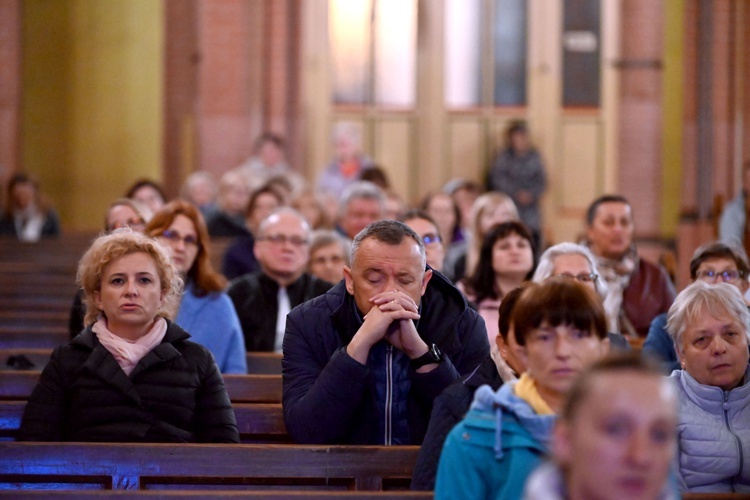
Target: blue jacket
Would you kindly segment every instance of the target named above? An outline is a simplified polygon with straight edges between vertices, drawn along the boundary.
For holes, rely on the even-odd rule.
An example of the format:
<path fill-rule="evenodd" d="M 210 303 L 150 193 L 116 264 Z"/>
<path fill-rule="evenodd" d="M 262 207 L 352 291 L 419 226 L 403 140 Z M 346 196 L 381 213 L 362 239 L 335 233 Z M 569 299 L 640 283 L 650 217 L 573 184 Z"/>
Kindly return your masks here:
<path fill-rule="evenodd" d="M 750 493 L 750 367 L 745 371 L 744 384 L 725 392 L 719 387 L 700 384 L 687 371 L 675 370 L 670 377 L 676 382 L 679 400 L 678 443 L 678 480 L 680 489 L 685 492 L 698 493 Z"/>
<path fill-rule="evenodd" d="M 486 330 L 483 322 L 476 312 L 470 309 L 462 295 L 445 277 L 435 272 L 422 299 L 420 307 L 421 318 L 416 325 L 419 334 L 428 345 L 435 343 L 443 353 L 444 361 L 433 371 L 420 375 L 409 366 L 407 357 L 384 341 L 374 346 L 365 366 L 345 353 L 345 348 L 362 324 L 361 316 L 343 281 L 324 294 L 293 309 L 288 316 L 283 346 L 283 406 L 286 428 L 294 441 L 300 443 L 334 444 L 420 444 L 426 431 L 434 398 L 451 383 L 478 366 L 489 352 Z"/>
<path fill-rule="evenodd" d="M 504 384 L 496 393 L 488 386 L 482 386 L 477 390 L 471 411 L 448 435 L 440 459 L 435 488 L 435 499 L 521 499 L 527 477 L 542 461 L 549 447 L 555 415 L 537 415 L 527 403 L 514 394 L 515 382 Z"/>
<path fill-rule="evenodd" d="M 175 321 L 180 327 L 190 333 L 191 341 L 205 346 L 213 355 L 222 374 L 247 374 L 247 367 L 245 343 L 238 317 L 231 300 L 224 292 L 218 293 L 211 293 L 200 297 L 196 295 L 192 286 L 187 286 Z"/>
<path fill-rule="evenodd" d="M 667 314 L 663 313 L 655 317 L 652 322 L 642 348 L 642 353 L 648 353 L 652 355 L 662 362 L 665 370 L 665 374 L 669 374 L 674 370 L 680 370 L 680 363 L 672 340 L 666 328 L 667 322 Z"/>

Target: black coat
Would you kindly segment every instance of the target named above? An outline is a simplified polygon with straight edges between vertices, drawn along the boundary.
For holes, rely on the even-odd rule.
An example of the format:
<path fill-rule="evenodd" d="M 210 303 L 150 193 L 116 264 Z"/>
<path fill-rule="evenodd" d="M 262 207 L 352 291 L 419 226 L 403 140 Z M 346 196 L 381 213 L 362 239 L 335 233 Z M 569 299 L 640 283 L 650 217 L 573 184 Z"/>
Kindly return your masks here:
<path fill-rule="evenodd" d="M 276 326 L 278 311 L 278 284 L 262 272 L 258 271 L 241 277 L 233 281 L 228 288 L 227 293 L 233 302 L 242 327 L 247 351 L 273 351 L 276 337 Z M 333 285 L 304 272 L 296 281 L 287 287 L 287 293 L 292 308 L 327 292 Z"/>
<path fill-rule="evenodd" d="M 468 411 L 474 396 L 476 389 L 482 385 L 490 385 L 495 392 L 503 383 L 494 361 L 491 356 L 487 356 L 480 366 L 464 380 L 459 381 L 446 388 L 435 400 L 428 428 L 420 450 L 413 474 L 411 485 L 411 490 L 433 490 L 434 488 L 439 458 L 446 438 L 455 425 L 462 420 Z"/>
<path fill-rule="evenodd" d="M 19 440 L 42 441 L 155 442 L 240 442 L 235 417 L 221 375 L 210 352 L 204 347 L 187 340 L 189 335 L 176 324 L 169 322 L 163 341 L 148 353 L 137 365 L 130 376 L 126 375 L 110 352 L 101 344 L 89 327 L 71 341 L 55 350 L 26 406 L 19 434 Z"/>

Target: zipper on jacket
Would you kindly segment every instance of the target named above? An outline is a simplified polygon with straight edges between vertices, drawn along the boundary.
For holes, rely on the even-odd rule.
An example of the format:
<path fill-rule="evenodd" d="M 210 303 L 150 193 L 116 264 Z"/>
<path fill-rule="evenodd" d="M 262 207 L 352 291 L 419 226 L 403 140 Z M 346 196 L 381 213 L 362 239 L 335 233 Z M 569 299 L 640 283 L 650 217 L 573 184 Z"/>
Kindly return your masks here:
<path fill-rule="evenodd" d="M 728 403 L 729 395 L 730 391 L 724 391 L 724 402 L 723 407 L 725 424 L 727 428 L 735 439 L 736 445 L 737 443 L 739 462 L 739 473 L 735 476 L 735 480 L 741 478 L 742 473 L 744 464 L 744 460 L 742 444 L 739 438 L 733 431 L 730 425 L 728 414 Z M 735 492 L 735 482 L 733 479 L 732 484 L 732 492 Z"/>
<path fill-rule="evenodd" d="M 386 350 L 386 361 L 385 365 L 386 373 L 386 383 L 385 406 L 384 419 L 385 417 L 385 428 L 384 445 L 392 445 L 392 415 L 393 393 L 393 346 L 388 343 Z"/>

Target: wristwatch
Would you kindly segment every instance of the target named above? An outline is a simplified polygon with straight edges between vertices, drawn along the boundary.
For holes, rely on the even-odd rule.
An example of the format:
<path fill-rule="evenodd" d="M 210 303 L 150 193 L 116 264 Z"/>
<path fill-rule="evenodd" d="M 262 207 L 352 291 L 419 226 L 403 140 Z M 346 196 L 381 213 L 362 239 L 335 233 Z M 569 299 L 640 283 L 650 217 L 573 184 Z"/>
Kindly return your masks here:
<path fill-rule="evenodd" d="M 417 369 L 426 365 L 436 363 L 441 363 L 443 360 L 442 354 L 438 347 L 433 343 L 427 352 L 421 356 L 417 358 L 410 360 L 410 365 L 413 369 Z"/>

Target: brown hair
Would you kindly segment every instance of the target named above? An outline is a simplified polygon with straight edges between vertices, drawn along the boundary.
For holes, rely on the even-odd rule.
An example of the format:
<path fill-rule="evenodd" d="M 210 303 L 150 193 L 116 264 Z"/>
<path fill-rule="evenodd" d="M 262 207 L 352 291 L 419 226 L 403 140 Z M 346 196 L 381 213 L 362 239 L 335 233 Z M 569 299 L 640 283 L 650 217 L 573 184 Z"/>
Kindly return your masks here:
<path fill-rule="evenodd" d="M 512 314 L 519 299 L 525 290 L 539 286 L 535 283 L 527 281 L 523 283 L 518 287 L 512 290 L 505 295 L 499 307 L 498 322 L 498 327 L 499 333 L 505 342 L 508 343 L 508 336 L 512 322 Z"/>
<path fill-rule="evenodd" d="M 191 284 L 195 287 L 197 295 L 204 295 L 208 293 L 222 291 L 226 286 L 226 279 L 213 269 L 210 258 L 210 240 L 205 222 L 199 210 L 193 205 L 183 200 L 176 200 L 169 203 L 156 213 L 148 224 L 145 233 L 153 237 L 157 237 L 167 230 L 178 215 L 182 215 L 191 220 L 195 227 L 198 241 L 198 252 L 195 260 L 187 274 Z"/>

